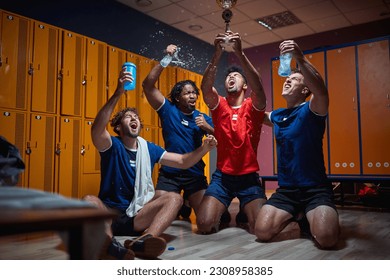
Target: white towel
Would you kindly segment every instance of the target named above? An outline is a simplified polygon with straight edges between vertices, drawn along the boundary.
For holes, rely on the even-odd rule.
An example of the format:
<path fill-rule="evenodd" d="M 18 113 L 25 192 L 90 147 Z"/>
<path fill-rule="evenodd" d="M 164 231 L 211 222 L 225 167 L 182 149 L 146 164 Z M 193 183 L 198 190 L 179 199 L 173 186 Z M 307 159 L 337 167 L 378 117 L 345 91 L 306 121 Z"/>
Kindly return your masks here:
<path fill-rule="evenodd" d="M 137 137 L 137 141 L 138 147 L 137 146 L 136 165 L 136 174 L 134 190 L 134 195 L 132 200 L 129 206 L 126 211 L 126 213 L 129 217 L 133 217 L 142 209 L 144 205 L 148 202 L 154 197 L 155 191 L 152 179 L 152 172 L 150 160 L 150 157 L 146 140 L 141 137 Z"/>

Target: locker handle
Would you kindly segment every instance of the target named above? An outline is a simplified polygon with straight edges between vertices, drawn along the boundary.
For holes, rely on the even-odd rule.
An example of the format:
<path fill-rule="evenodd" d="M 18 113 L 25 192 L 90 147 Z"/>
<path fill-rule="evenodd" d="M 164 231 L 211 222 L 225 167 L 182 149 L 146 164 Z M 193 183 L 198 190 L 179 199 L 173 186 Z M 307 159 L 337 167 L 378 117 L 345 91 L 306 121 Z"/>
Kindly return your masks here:
<path fill-rule="evenodd" d="M 30 142 L 27 142 L 26 153 L 28 155 L 30 155 L 32 152 L 31 145 L 30 147 Z"/>
<path fill-rule="evenodd" d="M 33 75 L 34 71 L 34 68 L 32 63 L 30 63 L 28 73 L 29 75 Z"/>
<path fill-rule="evenodd" d="M 61 81 L 62 81 L 63 77 L 63 69 L 61 69 L 58 74 L 57 79 Z"/>
<path fill-rule="evenodd" d="M 60 143 L 57 143 L 55 153 L 58 155 L 60 155 L 61 151 Z"/>
<path fill-rule="evenodd" d="M 88 76 L 84 75 L 82 83 L 83 86 L 86 85 L 87 81 L 87 77 Z"/>
<path fill-rule="evenodd" d="M 84 144 L 83 146 L 82 144 L 81 151 L 80 152 L 82 156 L 84 156 L 86 151 Z"/>

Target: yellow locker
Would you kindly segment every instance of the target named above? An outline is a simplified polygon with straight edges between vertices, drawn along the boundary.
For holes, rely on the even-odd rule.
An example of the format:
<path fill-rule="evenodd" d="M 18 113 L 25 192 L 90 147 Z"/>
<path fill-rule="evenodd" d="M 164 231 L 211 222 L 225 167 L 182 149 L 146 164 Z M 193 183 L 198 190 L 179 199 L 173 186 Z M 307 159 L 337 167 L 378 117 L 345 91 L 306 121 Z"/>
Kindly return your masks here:
<path fill-rule="evenodd" d="M 28 169 L 28 186 L 31 188 L 49 192 L 54 192 L 55 188 L 55 145 L 55 137 L 56 117 L 52 115 L 47 115 L 35 113 L 31 113 L 30 128 L 29 138 L 27 143 L 28 161 L 29 162 Z"/>
<path fill-rule="evenodd" d="M 329 132 L 330 154 L 330 173 L 334 175 L 339 174 L 360 174 L 360 160 L 359 141 L 358 118 L 358 104 L 356 78 L 355 47 L 346 47 L 327 51 L 327 81 L 330 100 L 329 107 Z"/>
<path fill-rule="evenodd" d="M 158 116 L 154 109 L 150 106 L 148 102 L 146 97 L 143 92 L 142 87 L 137 86 L 137 108 L 144 125 L 153 125 L 158 126 Z M 139 64 L 137 68 L 137 83 L 139 86 L 156 64 L 157 62 L 153 60 L 140 56 L 139 57 Z M 134 94 L 131 92 L 127 94 Z"/>
<path fill-rule="evenodd" d="M 126 51 L 110 46 L 108 46 L 108 71 L 107 75 L 108 93 L 107 99 L 111 97 L 114 93 L 116 89 L 120 72 L 122 68 L 122 66 L 126 60 Z M 115 109 L 114 108 L 114 113 L 126 107 L 126 96 L 124 95 L 118 103 Z"/>
<path fill-rule="evenodd" d="M 169 66 L 165 68 L 161 74 L 158 81 L 158 85 L 156 85 L 165 97 L 168 97 L 173 87 L 176 83 L 176 68 L 172 67 L 173 66 Z"/>
<path fill-rule="evenodd" d="M 25 110 L 27 106 L 28 56 L 29 33 L 30 21 L 21 17 L 6 12 L 2 12 L 0 57 L 0 107 Z"/>
<path fill-rule="evenodd" d="M 0 135 L 6 138 L 9 142 L 13 144 L 18 148 L 24 162 L 26 163 L 25 147 L 26 139 L 26 132 L 27 122 L 26 113 L 21 111 L 16 111 L 4 109 L 0 109 Z M 19 186 L 25 186 L 25 175 L 26 171 L 25 171 L 19 175 L 19 180 L 17 184 Z"/>
<path fill-rule="evenodd" d="M 80 184 L 80 170 L 81 165 L 80 161 L 81 149 L 81 126 L 82 122 L 80 118 L 60 117 L 59 134 L 59 141 L 56 146 L 56 152 L 58 156 L 58 160 L 59 164 L 58 169 L 58 193 L 68 197 L 78 197 L 78 191 Z"/>
<path fill-rule="evenodd" d="M 61 115 L 77 116 L 81 116 L 82 101 L 84 88 L 83 86 L 86 82 L 84 74 L 85 45 L 85 41 L 83 36 L 64 30 L 62 33 L 62 48 L 61 71 L 62 84 L 61 95 Z"/>
<path fill-rule="evenodd" d="M 99 191 L 100 183 L 100 156 L 98 150 L 94 146 L 92 142 L 91 133 L 91 129 L 93 120 L 84 120 L 83 127 L 83 143 L 81 147 L 81 153 L 82 169 L 81 182 L 79 190 L 79 197 L 81 198 L 88 194 L 97 195 Z"/>
<path fill-rule="evenodd" d="M 107 47 L 106 43 L 100 42 L 94 39 L 86 38 L 86 79 L 85 86 L 86 88 L 85 93 L 85 118 L 94 118 L 98 112 L 104 104 L 107 96 L 106 92 L 107 76 Z"/>
<path fill-rule="evenodd" d="M 363 173 L 366 175 L 390 175 L 390 91 L 390 71 L 389 40 L 384 40 L 375 42 L 363 44 L 358 46 L 358 65 L 359 87 L 360 105 L 362 161 Z"/>
<path fill-rule="evenodd" d="M 177 67 L 176 70 L 176 81 L 178 82 L 184 80 L 188 80 L 189 78 L 189 71 L 185 69 Z"/>
<path fill-rule="evenodd" d="M 32 61 L 30 65 L 30 70 L 29 72 L 32 78 L 31 89 L 31 111 L 40 112 L 56 113 L 57 91 L 56 92 L 57 79 L 57 65 L 58 51 L 59 29 L 40 22 L 34 21 L 32 25 L 33 44 L 32 49 Z"/>

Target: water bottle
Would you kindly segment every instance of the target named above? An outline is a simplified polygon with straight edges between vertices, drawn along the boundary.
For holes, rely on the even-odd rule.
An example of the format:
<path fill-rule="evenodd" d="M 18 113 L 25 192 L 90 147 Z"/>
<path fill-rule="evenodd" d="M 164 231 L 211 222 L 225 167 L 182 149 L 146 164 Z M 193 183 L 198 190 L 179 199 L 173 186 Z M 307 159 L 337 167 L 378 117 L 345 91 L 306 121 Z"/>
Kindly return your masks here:
<path fill-rule="evenodd" d="M 281 54 L 280 57 L 280 62 L 279 66 L 278 71 L 279 76 L 286 77 L 290 75 L 291 73 L 291 68 L 290 66 L 292 58 L 292 53 L 290 52 L 286 52 L 288 53 Z"/>
<path fill-rule="evenodd" d="M 136 65 L 133 63 L 129 62 L 125 62 L 123 65 L 123 67 L 126 67 L 126 72 L 130 72 L 132 74 L 133 80 L 132 82 L 126 81 L 125 80 L 124 89 L 127 90 L 134 90 L 136 85 Z"/>
<path fill-rule="evenodd" d="M 166 67 L 171 63 L 173 57 L 169 54 L 167 54 L 167 56 L 166 54 L 160 62 L 161 66 L 165 68 Z"/>

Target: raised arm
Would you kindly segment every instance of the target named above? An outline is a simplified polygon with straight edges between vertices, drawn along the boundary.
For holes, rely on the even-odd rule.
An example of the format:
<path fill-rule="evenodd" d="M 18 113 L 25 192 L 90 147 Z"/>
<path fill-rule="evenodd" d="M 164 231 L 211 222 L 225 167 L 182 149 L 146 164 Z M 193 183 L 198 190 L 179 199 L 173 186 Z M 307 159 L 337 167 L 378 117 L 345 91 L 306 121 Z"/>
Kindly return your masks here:
<path fill-rule="evenodd" d="M 214 109 L 218 105 L 219 99 L 219 95 L 217 91 L 213 86 L 215 81 L 218 63 L 222 55 L 223 51 L 221 44 L 225 39 L 225 34 L 218 34 L 214 41 L 215 51 L 211 60 L 205 70 L 201 84 L 201 89 L 203 93 L 203 99 L 206 104 L 210 109 Z"/>
<path fill-rule="evenodd" d="M 251 89 L 251 96 L 254 107 L 260 110 L 264 110 L 266 106 L 266 98 L 263 86 L 262 81 L 258 72 L 249 60 L 244 53 L 242 49 L 241 38 L 239 33 L 230 33 L 229 36 L 231 42 L 233 42 L 233 48 L 235 54 L 239 60 L 241 65 L 245 72 L 249 85 Z"/>
<path fill-rule="evenodd" d="M 329 100 L 328 91 L 325 84 L 324 80 L 316 69 L 304 55 L 302 51 L 294 40 L 287 40 L 282 42 L 280 46 L 281 53 L 292 52 L 293 56 L 296 61 L 301 72 L 304 78 L 304 84 L 308 87 L 312 94 L 310 101 L 310 109 L 314 112 L 320 115 L 326 115 L 328 111 Z"/>
<path fill-rule="evenodd" d="M 154 110 L 157 110 L 163 103 L 165 98 L 158 88 L 157 89 L 155 85 L 162 72 L 164 68 L 159 62 L 150 72 L 146 77 L 143 82 L 142 84 L 147 100 Z M 177 50 L 177 46 L 171 44 L 171 45 L 167 46 L 166 53 L 169 53 L 171 56 Z"/>
<path fill-rule="evenodd" d="M 187 169 L 191 167 L 200 161 L 204 155 L 211 150 L 216 147 L 217 141 L 214 136 L 208 135 L 203 141 L 202 146 L 193 151 L 189 153 L 184 154 L 180 154 L 168 152 L 165 153 L 162 158 L 160 163 L 167 166 L 177 168 L 183 169 Z"/>
<path fill-rule="evenodd" d="M 125 92 L 124 87 L 125 80 L 132 82 L 133 78 L 130 72 L 125 72 L 125 66 L 121 71 L 119 76 L 118 81 L 117 87 L 114 93 L 109 99 L 105 105 L 100 109 L 96 116 L 91 129 L 91 134 L 93 143 L 97 150 L 102 151 L 110 147 L 111 145 L 111 140 L 110 135 L 106 128 L 106 127 L 110 120 L 113 111 L 120 98 Z"/>

